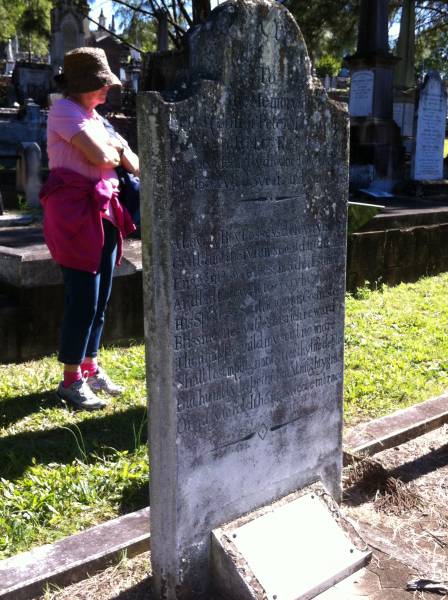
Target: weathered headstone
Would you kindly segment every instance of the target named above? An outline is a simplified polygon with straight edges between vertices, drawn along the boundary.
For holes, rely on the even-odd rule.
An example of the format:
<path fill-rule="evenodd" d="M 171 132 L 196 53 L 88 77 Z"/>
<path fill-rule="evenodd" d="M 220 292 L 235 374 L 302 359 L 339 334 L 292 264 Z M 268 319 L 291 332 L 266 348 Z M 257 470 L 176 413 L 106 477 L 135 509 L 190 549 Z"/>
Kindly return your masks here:
<path fill-rule="evenodd" d="M 178 74 L 179 88 L 167 92 L 139 94 L 139 147 L 141 157 L 145 324 L 150 405 L 151 499 L 151 551 L 156 598 L 208 599 L 208 569 L 211 529 L 321 478 L 334 497 L 340 498 L 344 306 L 348 175 L 347 114 L 339 105 L 328 100 L 325 91 L 312 76 L 304 41 L 294 19 L 284 7 L 271 0 L 228 2 L 214 10 L 209 20 L 187 36 L 189 69 Z"/>
<path fill-rule="evenodd" d="M 24 193 L 27 207 L 36 208 L 40 208 L 39 194 L 42 184 L 41 178 L 42 164 L 42 155 L 40 147 L 36 142 L 21 142 L 17 148 L 16 181 L 16 189 L 18 193 Z"/>
<path fill-rule="evenodd" d="M 12 80 L 14 84 L 17 98 L 22 105 L 27 101 L 31 97 L 38 105 L 42 106 L 46 105 L 47 96 L 50 90 L 52 74 L 51 66 L 46 64 L 17 62 L 12 75 Z"/>
<path fill-rule="evenodd" d="M 434 180 L 443 179 L 443 157 L 447 110 L 447 93 L 439 73 L 432 71 L 425 78 L 424 84 L 420 90 L 417 113 L 416 135 L 412 166 L 412 179 L 417 180 Z"/>

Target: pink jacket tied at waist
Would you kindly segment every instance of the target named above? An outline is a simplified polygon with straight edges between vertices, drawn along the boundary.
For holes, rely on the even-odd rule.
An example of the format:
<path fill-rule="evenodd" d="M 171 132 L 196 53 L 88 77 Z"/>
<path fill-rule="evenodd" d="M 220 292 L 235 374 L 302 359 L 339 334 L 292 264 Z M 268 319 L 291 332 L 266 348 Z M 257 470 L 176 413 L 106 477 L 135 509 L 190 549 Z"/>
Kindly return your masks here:
<path fill-rule="evenodd" d="M 104 240 L 102 217 L 108 207 L 113 211 L 119 234 L 118 239 L 117 265 L 119 265 L 122 255 L 122 239 L 136 229 L 126 210 L 120 204 L 117 191 L 109 180 L 102 179 L 95 181 L 68 169 L 57 168 L 52 170 L 40 193 L 40 200 L 44 210 L 44 236 L 52 257 L 57 263 L 65 267 L 96 273 L 99 268 Z"/>

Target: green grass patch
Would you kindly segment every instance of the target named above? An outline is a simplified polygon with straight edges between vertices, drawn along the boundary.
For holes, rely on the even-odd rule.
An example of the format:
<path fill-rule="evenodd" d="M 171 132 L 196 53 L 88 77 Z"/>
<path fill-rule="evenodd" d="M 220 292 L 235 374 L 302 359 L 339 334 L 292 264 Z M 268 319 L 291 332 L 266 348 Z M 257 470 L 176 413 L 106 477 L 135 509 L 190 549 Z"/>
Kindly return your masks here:
<path fill-rule="evenodd" d="M 102 364 L 115 380 L 125 385 L 126 391 L 120 398 L 113 399 L 105 410 L 91 413 L 73 411 L 61 405 L 54 393 L 62 371 L 55 357 L 13 365 L 0 365 L 0 537 L 0 559 L 37 545 L 51 542 L 90 526 L 148 505 L 148 481 L 146 400 L 143 345 L 126 347 L 102 350 Z M 397 410 L 443 393 L 448 387 L 448 273 L 407 285 L 373 291 L 364 289 L 346 297 L 345 418 L 348 425 Z"/>
<path fill-rule="evenodd" d="M 105 410 L 92 413 L 71 410 L 62 405 L 54 393 L 61 375 L 61 367 L 54 357 L 13 365 L 0 365 L 0 530 L 0 559 L 43 543 L 48 543 L 98 523 L 146 506 L 149 500 L 148 494 L 149 472 L 147 448 L 146 398 L 143 345 L 102 350 L 102 364 L 115 380 L 123 383 L 127 391 L 119 398 L 113 399 Z"/>
<path fill-rule="evenodd" d="M 345 419 L 348 424 L 380 416 L 425 400 L 432 396 L 439 395 L 448 389 L 448 273 L 436 277 L 424 278 L 413 284 L 402 284 L 393 288 L 385 287 L 377 291 L 359 290 L 356 295 L 347 297 L 345 338 L 346 342 L 345 365 Z"/>

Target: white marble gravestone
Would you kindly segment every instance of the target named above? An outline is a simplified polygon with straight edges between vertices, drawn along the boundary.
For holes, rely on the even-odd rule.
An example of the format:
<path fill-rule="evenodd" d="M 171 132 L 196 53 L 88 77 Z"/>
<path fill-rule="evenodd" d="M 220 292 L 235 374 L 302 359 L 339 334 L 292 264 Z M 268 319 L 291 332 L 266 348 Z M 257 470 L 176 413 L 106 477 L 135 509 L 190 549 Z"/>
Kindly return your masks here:
<path fill-rule="evenodd" d="M 303 38 L 291 14 L 276 1 L 228 1 L 213 11 L 209 20 L 186 36 L 189 70 L 179 73 L 177 89 L 139 94 L 138 109 L 142 183 L 142 225 L 147 376 L 149 389 L 151 488 L 151 553 L 156 598 L 189 600 L 208 599 L 211 530 L 320 478 L 336 499 L 341 494 L 343 347 L 348 171 L 348 117 L 340 105 L 329 101 L 321 85 L 313 79 Z"/>
<path fill-rule="evenodd" d="M 412 179 L 417 180 L 436 180 L 443 179 L 443 157 L 447 110 L 447 93 L 439 73 L 433 71 L 428 74 L 420 91 L 417 112 L 417 118 L 415 142 L 412 166 Z"/>

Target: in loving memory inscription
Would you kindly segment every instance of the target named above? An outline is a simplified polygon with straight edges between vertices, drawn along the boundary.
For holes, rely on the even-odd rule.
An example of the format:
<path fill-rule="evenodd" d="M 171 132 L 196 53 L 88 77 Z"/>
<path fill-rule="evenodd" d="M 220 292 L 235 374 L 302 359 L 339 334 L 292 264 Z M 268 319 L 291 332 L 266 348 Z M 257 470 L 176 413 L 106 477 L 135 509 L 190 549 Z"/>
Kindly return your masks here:
<path fill-rule="evenodd" d="M 336 498 L 340 493 L 342 403 L 342 373 L 347 171 L 347 116 L 312 79 L 306 51 L 296 23 L 283 7 L 271 1 L 227 3 L 213 12 L 208 24 L 194 30 L 188 39 L 191 70 L 188 92 L 146 93 L 139 97 L 139 146 L 141 155 L 144 286 L 151 438 L 151 542 L 155 589 L 167 598 L 198 598 L 207 597 L 210 530 L 321 477 Z"/>

